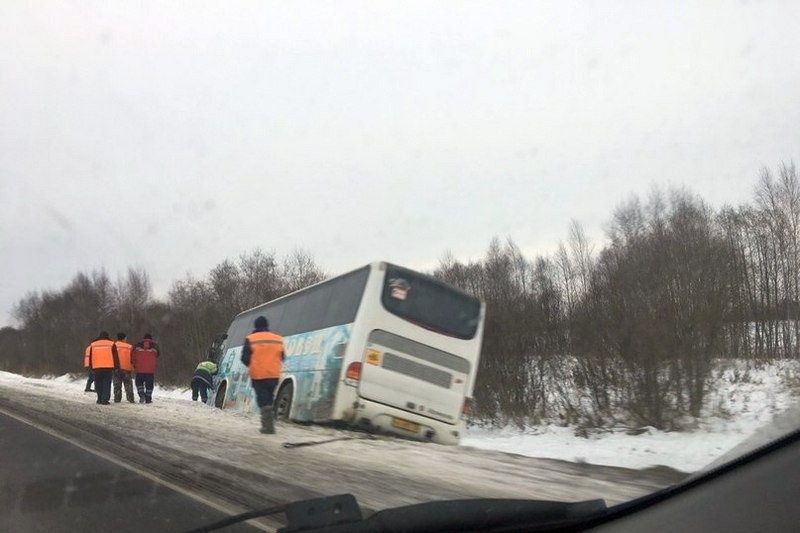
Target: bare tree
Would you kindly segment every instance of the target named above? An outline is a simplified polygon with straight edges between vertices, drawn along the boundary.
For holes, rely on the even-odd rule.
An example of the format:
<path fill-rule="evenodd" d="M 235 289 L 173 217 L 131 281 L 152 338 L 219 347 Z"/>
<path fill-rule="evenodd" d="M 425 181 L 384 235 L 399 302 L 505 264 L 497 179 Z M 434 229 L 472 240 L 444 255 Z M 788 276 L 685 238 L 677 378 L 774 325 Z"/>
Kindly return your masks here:
<path fill-rule="evenodd" d="M 243 292 L 242 303 L 242 308 L 249 308 L 276 298 L 284 293 L 274 252 L 265 252 L 260 249 L 256 249 L 249 253 L 242 254 L 239 259 L 239 266 L 241 281 L 241 288 Z"/>
<path fill-rule="evenodd" d="M 301 248 L 296 248 L 283 259 L 281 266 L 281 274 L 285 284 L 285 292 L 292 292 L 319 282 L 325 279 L 325 274 L 322 270 L 316 263 L 311 254 Z"/>

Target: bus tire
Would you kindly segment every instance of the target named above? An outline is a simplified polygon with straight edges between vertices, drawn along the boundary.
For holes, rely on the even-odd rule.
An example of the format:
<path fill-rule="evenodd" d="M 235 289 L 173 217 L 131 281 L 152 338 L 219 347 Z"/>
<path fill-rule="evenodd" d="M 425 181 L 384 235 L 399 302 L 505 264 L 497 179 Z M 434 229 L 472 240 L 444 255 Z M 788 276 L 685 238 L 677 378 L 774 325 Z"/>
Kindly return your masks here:
<path fill-rule="evenodd" d="M 274 408 L 276 419 L 289 422 L 293 396 L 293 382 L 288 382 L 281 387 L 276 398 Z"/>
<path fill-rule="evenodd" d="M 227 389 L 227 383 L 223 382 L 219 387 L 216 394 L 214 402 L 215 407 L 220 409 L 224 409 L 225 404 L 225 400 Z"/>

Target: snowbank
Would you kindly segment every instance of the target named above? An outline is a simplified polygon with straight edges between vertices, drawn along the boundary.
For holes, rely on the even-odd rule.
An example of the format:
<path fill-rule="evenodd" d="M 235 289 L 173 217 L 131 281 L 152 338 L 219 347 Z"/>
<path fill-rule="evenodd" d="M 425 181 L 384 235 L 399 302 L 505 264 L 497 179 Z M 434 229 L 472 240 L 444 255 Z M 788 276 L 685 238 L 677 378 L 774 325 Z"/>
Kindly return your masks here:
<path fill-rule="evenodd" d="M 665 432 L 650 428 L 640 428 L 641 434 L 631 435 L 625 429 L 591 432 L 588 437 L 576 436 L 577 427 L 564 427 L 553 424 L 531 427 L 521 430 L 514 428 L 470 428 L 462 441 L 463 446 L 504 452 L 533 457 L 639 469 L 663 465 L 688 473 L 696 471 L 739 443 L 796 401 L 800 392 L 800 361 L 779 361 L 758 365 L 741 361 L 719 362 L 703 415 L 699 418 L 685 420 L 686 431 Z M 210 423 L 229 432 L 252 432 L 258 421 L 248 414 L 222 411 L 191 401 L 191 391 L 187 388 L 165 388 L 157 384 L 154 391 L 154 408 L 165 420 L 197 418 L 197 426 L 203 426 Z M 0 371 L 0 384 L 12 387 L 22 386 L 52 389 L 54 395 L 70 396 L 90 403 L 94 396 L 84 392 L 85 377 L 69 375 L 39 379 L 29 378 Z"/>
<path fill-rule="evenodd" d="M 650 428 L 640 428 L 642 434 L 628 435 L 628 429 L 592 433 L 587 437 L 577 437 L 575 427 L 563 427 L 553 424 L 530 427 L 523 430 L 510 427 L 495 429 L 471 427 L 461 445 L 507 452 L 533 457 L 562 459 L 568 461 L 634 468 L 644 468 L 663 465 L 688 473 L 700 469 L 771 421 L 775 415 L 784 411 L 796 402 L 800 393 L 800 361 L 779 361 L 757 364 L 740 361 L 720 361 L 706 400 L 706 406 L 700 418 L 685 420 L 686 431 L 665 432 Z"/>

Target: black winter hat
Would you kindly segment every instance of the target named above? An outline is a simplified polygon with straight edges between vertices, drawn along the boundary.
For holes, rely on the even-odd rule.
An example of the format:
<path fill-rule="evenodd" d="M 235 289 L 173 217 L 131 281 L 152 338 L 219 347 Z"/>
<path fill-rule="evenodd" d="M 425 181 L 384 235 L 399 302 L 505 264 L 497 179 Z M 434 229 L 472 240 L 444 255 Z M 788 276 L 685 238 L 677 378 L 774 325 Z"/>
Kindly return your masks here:
<path fill-rule="evenodd" d="M 254 325 L 256 329 L 264 329 L 268 328 L 268 320 L 263 316 L 258 316 L 255 320 Z"/>

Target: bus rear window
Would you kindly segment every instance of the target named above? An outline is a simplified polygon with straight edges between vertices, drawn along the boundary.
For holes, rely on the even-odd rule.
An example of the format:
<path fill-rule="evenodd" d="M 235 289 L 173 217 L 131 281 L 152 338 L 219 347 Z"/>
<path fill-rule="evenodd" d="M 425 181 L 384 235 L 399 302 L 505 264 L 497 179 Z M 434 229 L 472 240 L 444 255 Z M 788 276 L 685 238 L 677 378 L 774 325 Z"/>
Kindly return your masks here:
<path fill-rule="evenodd" d="M 463 339 L 472 339 L 475 335 L 479 321 L 480 309 L 480 301 L 438 281 L 392 265 L 388 265 L 382 293 L 382 303 L 386 310 L 420 326 L 443 334 Z"/>

